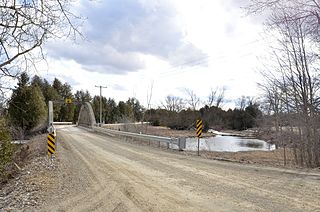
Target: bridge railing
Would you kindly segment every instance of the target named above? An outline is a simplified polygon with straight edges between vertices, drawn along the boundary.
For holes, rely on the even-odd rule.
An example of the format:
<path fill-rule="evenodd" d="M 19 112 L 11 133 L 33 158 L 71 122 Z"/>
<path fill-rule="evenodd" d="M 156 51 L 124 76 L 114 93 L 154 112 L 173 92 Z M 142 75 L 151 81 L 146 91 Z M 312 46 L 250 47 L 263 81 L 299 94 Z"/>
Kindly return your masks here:
<path fill-rule="evenodd" d="M 128 137 L 134 138 L 139 140 L 154 141 L 166 144 L 168 149 L 171 146 L 169 145 L 174 145 L 178 146 L 178 149 L 181 150 L 185 149 L 186 143 L 186 138 L 173 138 L 158 136 L 150 135 L 135 133 L 120 131 L 108 129 L 100 127 L 94 127 L 96 126 L 92 127 L 92 130 L 99 133 L 110 135 L 114 135 Z"/>

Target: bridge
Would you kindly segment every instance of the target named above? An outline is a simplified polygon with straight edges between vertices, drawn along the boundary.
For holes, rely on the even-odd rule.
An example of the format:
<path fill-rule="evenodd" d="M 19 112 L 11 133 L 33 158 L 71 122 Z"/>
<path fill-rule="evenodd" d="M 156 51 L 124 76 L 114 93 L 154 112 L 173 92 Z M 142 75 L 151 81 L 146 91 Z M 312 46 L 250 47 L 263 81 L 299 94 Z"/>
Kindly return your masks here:
<path fill-rule="evenodd" d="M 101 127 L 98 127 L 95 118 L 92 106 L 89 102 L 84 102 L 86 103 L 82 103 L 80 110 L 78 119 L 77 126 L 79 126 L 91 129 L 96 132 L 104 134 L 109 135 L 117 136 L 123 138 L 129 138 L 138 140 L 142 141 L 146 141 L 151 142 L 149 141 L 158 142 L 158 143 L 159 148 L 161 144 L 165 144 L 167 148 L 169 148 L 173 146 L 180 150 L 181 152 L 186 146 L 186 138 L 171 138 L 159 136 L 147 135 L 135 133 L 126 132 L 122 131 L 106 129 Z M 49 125 L 50 127 L 53 123 L 53 102 L 49 100 Z"/>
<path fill-rule="evenodd" d="M 95 126 L 96 126 L 96 122 L 93 110 L 91 104 L 89 102 L 85 102 L 81 107 L 78 119 L 78 123 L 76 123 L 80 126 L 82 126 L 86 127 L 91 128 Z"/>
<path fill-rule="evenodd" d="M 90 128 L 96 126 L 96 122 L 93 110 L 91 104 L 88 102 L 84 102 L 86 103 L 82 103 L 81 106 L 78 119 L 77 125 Z M 58 103 L 60 104 L 65 102 L 61 101 L 49 101 L 48 106 L 48 124 L 50 127 L 53 123 L 53 103 Z"/>

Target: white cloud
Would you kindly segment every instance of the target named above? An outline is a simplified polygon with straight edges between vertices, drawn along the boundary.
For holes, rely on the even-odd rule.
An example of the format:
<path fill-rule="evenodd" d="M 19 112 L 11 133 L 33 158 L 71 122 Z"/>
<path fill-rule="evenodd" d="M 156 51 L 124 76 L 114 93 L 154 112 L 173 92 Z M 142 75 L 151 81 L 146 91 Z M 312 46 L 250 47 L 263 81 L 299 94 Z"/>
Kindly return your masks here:
<path fill-rule="evenodd" d="M 257 94 L 256 82 L 260 79 L 255 70 L 258 65 L 257 56 L 263 53 L 266 45 L 261 37 L 262 25 L 258 22 L 245 15 L 240 7 L 246 0 L 239 2 L 232 0 L 223 1 L 201 0 L 184 1 L 178 0 L 173 1 L 141 0 L 125 0 L 121 2 L 114 0 L 101 1 L 103 2 L 85 1 L 80 5 L 80 12 L 89 18 L 84 27 L 88 40 L 75 44 L 59 42 L 49 43 L 48 48 L 50 73 L 57 73 L 63 78 L 73 81 L 74 89 L 87 89 L 93 94 L 98 94 L 98 90 L 93 85 L 104 85 L 109 87 L 103 93 L 108 97 L 112 97 L 119 101 L 134 96 L 146 105 L 146 100 L 148 89 L 153 81 L 153 92 L 152 105 L 158 105 L 169 94 L 180 96 L 184 96 L 180 88 L 188 88 L 194 90 L 197 95 L 206 100 L 211 88 L 227 86 L 226 99 L 238 99 L 241 95 L 250 96 Z"/>
<path fill-rule="evenodd" d="M 179 62 L 187 62 L 194 57 L 203 57 L 204 55 L 201 50 L 196 48 L 192 43 L 187 43 L 183 41 L 183 33 L 177 22 L 175 8 L 167 1 L 139 1 L 125 0 L 120 3 L 114 0 L 99 2 L 83 2 L 79 9 L 88 19 L 84 27 L 84 34 L 88 40 L 82 42 L 77 45 L 73 45 L 69 42 L 59 42 L 51 43 L 47 46 L 50 56 L 59 59 L 71 59 L 82 65 L 83 68 L 89 71 L 95 71 L 103 73 L 124 74 L 145 68 L 145 62 L 139 55 L 153 55 L 157 57 L 162 58 L 172 63 Z"/>

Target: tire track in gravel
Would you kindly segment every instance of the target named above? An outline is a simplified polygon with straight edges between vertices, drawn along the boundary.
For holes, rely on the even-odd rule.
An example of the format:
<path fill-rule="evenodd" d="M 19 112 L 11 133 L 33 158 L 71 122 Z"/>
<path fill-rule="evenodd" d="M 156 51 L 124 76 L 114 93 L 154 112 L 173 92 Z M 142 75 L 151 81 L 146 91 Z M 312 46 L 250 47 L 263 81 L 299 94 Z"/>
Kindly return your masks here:
<path fill-rule="evenodd" d="M 71 127 L 59 131 L 62 138 L 60 148 L 58 149 L 62 162 L 69 163 L 64 170 L 68 170 L 69 182 L 63 182 L 67 187 L 70 183 L 70 191 L 57 206 L 52 204 L 49 210 L 76 211 L 203 211 L 271 211 L 320 211 L 319 197 L 320 193 L 318 174 L 310 175 L 290 173 L 286 170 L 271 170 L 267 168 L 211 161 L 195 157 L 178 154 L 145 146 L 134 145 L 108 137 L 94 134 L 78 128 Z M 78 183 L 88 186 L 84 190 L 77 188 Z M 79 169 L 84 177 L 72 175 L 79 174 Z"/>
<path fill-rule="evenodd" d="M 300 192 L 300 196 L 295 195 L 299 191 L 295 183 L 290 182 L 290 178 L 282 181 L 278 179 L 269 177 L 269 179 L 264 178 L 263 180 L 271 181 L 272 186 L 267 189 L 262 188 L 266 182 L 259 183 L 255 181 L 252 183 L 246 182 L 246 179 L 240 179 L 237 175 L 237 179 L 231 175 L 224 175 L 213 173 L 209 170 L 202 167 L 194 166 L 186 166 L 181 164 L 181 160 L 170 157 L 173 154 L 167 155 L 168 157 L 161 157 L 156 158 L 153 154 L 146 152 L 141 153 L 127 147 L 116 141 L 114 141 L 113 145 L 116 145 L 118 152 L 124 152 L 127 158 L 129 154 L 127 152 L 133 153 L 136 157 L 138 155 L 143 157 L 143 161 L 157 161 L 157 165 L 160 166 L 160 164 L 164 165 L 162 169 L 169 165 L 177 170 L 183 170 L 187 173 L 196 173 L 197 177 L 201 176 L 205 179 L 210 177 L 210 180 L 219 180 L 219 182 L 235 189 L 251 189 L 250 193 L 254 193 L 253 197 L 261 196 L 263 192 L 265 197 L 274 199 L 274 202 L 279 202 L 281 205 L 281 202 L 285 201 L 290 204 L 294 207 L 298 207 L 300 205 L 306 205 L 311 207 L 309 208 L 319 208 L 319 202 L 307 202 L 314 198 L 314 194 L 311 192 L 305 192 L 306 190 L 304 188 L 304 192 Z M 87 134 L 86 136 L 90 138 L 95 138 L 97 143 L 96 144 L 102 148 L 106 145 L 100 142 L 106 142 L 104 137 L 97 138 L 96 134 Z M 292 195 L 297 197 L 293 197 L 288 195 L 288 189 L 284 189 L 278 185 L 285 185 L 285 187 L 291 186 Z M 313 182 L 308 190 L 311 189 L 316 192 L 315 188 L 320 184 L 316 181 Z M 300 178 L 292 178 L 300 183 L 303 180 Z M 278 200 L 283 198 L 283 201 Z M 279 188 L 277 192 L 274 191 Z M 276 181 L 279 183 L 274 183 Z"/>
<path fill-rule="evenodd" d="M 70 159 L 70 156 L 74 156 L 71 161 L 72 165 L 65 168 L 65 171 L 72 170 L 76 167 L 82 167 L 84 168 L 80 174 L 80 176 L 75 176 L 71 174 L 69 181 L 71 182 L 72 186 L 70 194 L 65 197 L 58 205 L 54 205 L 48 209 L 56 212 L 56 209 L 64 211 L 87 211 L 98 210 L 102 208 L 106 208 L 110 209 L 115 208 L 122 209 L 126 209 L 126 205 L 124 205 L 117 199 L 113 197 L 117 190 L 116 185 L 111 183 L 106 183 L 101 181 L 101 177 L 94 167 L 92 165 L 89 158 L 83 155 L 73 143 L 75 141 L 73 136 L 68 135 L 62 133 L 61 137 L 62 137 L 60 154 L 66 158 Z M 84 183 L 88 186 L 85 190 L 79 189 L 74 189 L 83 183 Z M 79 181 L 73 182 L 75 178 L 79 178 Z M 128 207 L 134 208 L 134 205 L 126 204 L 130 206 Z M 107 179 L 107 176 L 104 176 L 104 179 Z M 64 151 L 68 149 L 68 153 Z M 63 177 L 60 181 L 64 181 Z M 108 198 L 108 201 L 103 201 Z"/>
<path fill-rule="evenodd" d="M 110 178 L 118 184 L 119 190 L 137 206 L 143 210 L 151 210 L 158 206 L 156 205 L 162 205 L 161 208 L 167 208 L 170 202 L 174 202 L 172 206 L 178 206 L 179 201 L 175 195 L 173 197 L 170 193 L 165 193 L 161 192 L 162 188 L 159 189 L 159 187 L 154 185 L 153 186 L 154 182 L 150 183 L 148 179 L 143 177 L 142 175 L 133 168 L 128 167 L 127 161 L 123 158 L 117 157 L 113 154 L 109 154 L 106 152 L 100 150 L 100 148 L 97 149 L 94 145 L 88 144 L 86 150 L 77 149 L 83 154 L 88 156 L 94 153 L 95 157 L 95 161 L 91 161 L 91 165 L 98 171 L 102 173 L 102 177 L 112 173 Z M 135 190 L 142 190 L 148 194 L 147 196 L 140 193 Z M 181 202 L 180 200 L 180 204 L 183 204 L 186 209 L 189 202 Z M 130 163 L 133 167 L 137 168 L 139 165 Z M 155 191 L 159 194 L 156 196 L 152 195 Z M 108 158 L 108 160 L 102 159 L 103 157 Z M 152 199 L 158 200 L 153 202 Z M 161 203 L 162 199 L 166 200 Z M 143 187 L 142 189 L 138 187 Z M 145 170 L 146 172 L 149 170 Z"/>

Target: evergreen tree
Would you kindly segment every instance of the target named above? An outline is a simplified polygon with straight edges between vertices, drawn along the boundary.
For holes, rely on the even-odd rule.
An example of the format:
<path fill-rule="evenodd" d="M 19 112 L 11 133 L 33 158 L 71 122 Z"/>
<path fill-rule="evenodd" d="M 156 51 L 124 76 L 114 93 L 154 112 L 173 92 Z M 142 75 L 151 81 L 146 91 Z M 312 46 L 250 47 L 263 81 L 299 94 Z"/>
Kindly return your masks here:
<path fill-rule="evenodd" d="M 75 96 L 75 100 L 82 103 L 86 102 L 90 102 L 92 99 L 92 98 L 88 90 L 85 91 L 81 90 L 80 91 L 76 91 L 75 95 L 73 96 Z"/>
<path fill-rule="evenodd" d="M 74 104 L 63 104 L 62 106 L 61 104 L 60 115 L 60 121 L 67 121 L 72 122 L 74 117 L 74 112 L 75 108 Z M 63 100 L 69 98 L 73 99 L 72 89 L 70 85 L 68 83 L 64 83 L 61 88 L 61 93 L 59 93 Z"/>
<path fill-rule="evenodd" d="M 60 95 L 63 93 L 62 82 L 56 78 L 55 78 L 53 82 L 52 86 L 58 93 Z"/>
<path fill-rule="evenodd" d="M 31 83 L 32 86 L 38 86 L 43 92 L 44 83 L 43 79 L 40 77 L 36 75 L 32 78 Z"/>
<path fill-rule="evenodd" d="M 58 111 L 57 114 L 58 115 L 54 117 L 54 120 L 63 122 L 64 121 L 68 121 L 72 122 L 74 119 L 74 112 L 75 108 L 74 104 L 65 104 L 61 105 L 54 105 L 54 111 Z M 62 84 L 62 82 L 56 78 L 55 78 L 53 82 L 52 86 L 57 93 L 58 93 L 59 99 L 60 101 L 64 101 L 65 99 L 69 98 L 73 99 L 72 89 L 70 85 L 67 83 Z"/>
<path fill-rule="evenodd" d="M 119 116 L 119 112 L 117 106 L 117 105 L 114 99 L 109 98 L 106 103 L 105 114 L 105 122 L 108 123 L 113 123 L 117 122 Z"/>
<path fill-rule="evenodd" d="M 133 119 L 135 121 L 141 121 L 143 116 L 143 112 L 144 110 L 142 106 L 141 106 L 139 101 L 135 98 L 129 98 L 127 102 L 126 101 L 127 107 L 128 107 L 130 112 L 132 111 Z"/>
<path fill-rule="evenodd" d="M 24 130 L 29 131 L 34 128 L 44 124 L 46 122 L 47 114 L 47 110 L 41 90 L 38 86 L 29 86 L 29 77 L 25 72 L 21 74 L 19 79 L 18 86 L 13 92 L 11 98 L 9 102 L 9 106 L 8 111 L 11 123 L 16 127 L 18 127 Z"/>
<path fill-rule="evenodd" d="M 133 109 L 129 103 L 128 105 L 129 101 L 129 100 L 126 102 L 120 101 L 118 104 L 119 118 L 118 118 L 119 120 L 117 121 L 122 122 L 133 122 L 134 120 L 134 116 Z"/>
<path fill-rule="evenodd" d="M 61 98 L 58 93 L 49 83 L 46 79 L 43 79 L 36 75 L 36 76 L 33 77 L 31 83 L 32 86 L 37 86 L 40 88 L 45 100 L 46 105 L 48 106 L 48 103 L 49 101 L 60 100 Z"/>

